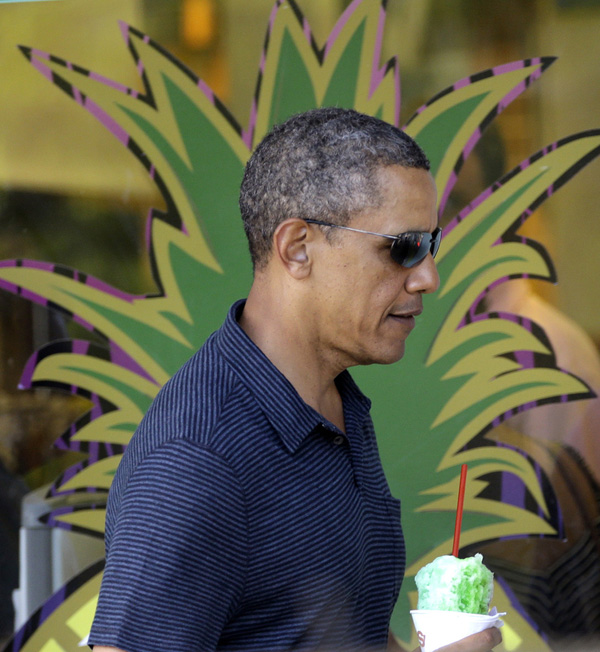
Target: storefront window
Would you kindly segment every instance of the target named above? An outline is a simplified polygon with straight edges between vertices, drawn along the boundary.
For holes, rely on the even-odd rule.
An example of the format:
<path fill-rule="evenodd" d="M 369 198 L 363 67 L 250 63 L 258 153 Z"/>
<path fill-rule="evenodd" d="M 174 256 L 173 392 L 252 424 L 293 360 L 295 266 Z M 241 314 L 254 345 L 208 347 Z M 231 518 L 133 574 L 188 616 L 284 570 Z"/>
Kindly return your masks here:
<path fill-rule="evenodd" d="M 0 62 L 0 260 L 34 260 L 79 271 L 134 297 L 157 295 L 162 289 L 153 274 L 148 218 L 152 210 L 175 216 L 166 188 L 171 178 L 160 179 L 125 137 L 115 138 L 107 119 L 81 107 L 86 100 L 34 62 L 49 54 L 141 94 L 147 91 L 124 37 L 127 24 L 147 35 L 202 80 L 201 89 L 210 88 L 243 134 L 250 121 L 273 0 L 103 0 L 94 4 L 78 0 L 0 3 Z M 441 218 L 446 223 L 489 186 L 544 147 L 576 133 L 600 128 L 597 109 L 600 99 L 600 2 L 578 1 L 389 0 L 383 36 L 380 64 L 397 55 L 401 87 L 401 126 L 430 98 L 463 78 L 513 61 L 556 56 L 558 60 L 494 119 L 461 170 Z M 24 371 L 31 368 L 33 356 L 53 341 L 77 340 L 108 348 L 108 337 L 54 303 L 31 301 L 34 291 L 20 292 L 7 281 L 0 292 L 0 639 L 7 639 L 50 594 L 103 555 L 101 540 L 76 531 L 46 537 L 46 576 L 38 587 L 24 587 L 23 529 L 50 529 L 36 520 L 56 498 L 45 495 L 49 485 L 74 465 L 85 463 L 90 451 L 51 445 L 94 406 L 95 396 L 42 382 L 19 390 Z M 524 536 L 481 541 L 464 549 L 465 554 L 482 551 L 531 630 L 553 650 L 600 641 L 600 616 L 591 607 L 600 595 L 600 540 L 598 535 L 600 459 L 596 444 L 600 399 L 589 399 L 521 411 L 487 433 L 499 446 L 525 448 L 543 480 L 553 488 L 562 522 L 561 536 Z M 508 283 L 487 298 L 487 310 L 515 313 L 541 324 L 554 347 L 558 366 L 578 376 L 594 390 L 600 390 L 600 326 L 595 278 L 600 277 L 597 161 L 591 163 L 537 209 L 519 233 L 537 239 L 548 249 L 556 267 L 559 285 L 538 281 Z M 322 48 L 342 12 L 354 3 L 337 0 L 296 0 L 318 48 Z M 506 649 L 523 649 L 517 635 Z M 104 500 L 107 491 L 90 492 Z M 490 495 L 502 491 L 491 485 Z"/>

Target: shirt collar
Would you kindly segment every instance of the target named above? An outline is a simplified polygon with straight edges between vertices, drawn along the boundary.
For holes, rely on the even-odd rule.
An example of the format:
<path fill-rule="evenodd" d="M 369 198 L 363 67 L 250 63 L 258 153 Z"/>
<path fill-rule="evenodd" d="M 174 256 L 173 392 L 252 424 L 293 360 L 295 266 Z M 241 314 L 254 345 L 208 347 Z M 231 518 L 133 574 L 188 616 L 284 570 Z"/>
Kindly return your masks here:
<path fill-rule="evenodd" d="M 333 425 L 328 422 L 313 408 L 305 403 L 291 383 L 273 364 L 240 327 L 238 322 L 246 300 L 240 300 L 231 307 L 224 323 L 217 333 L 217 344 L 220 352 L 241 381 L 251 393 L 291 454 L 296 451 L 307 436 L 320 427 L 335 429 Z M 370 407 L 370 401 L 360 391 L 348 372 L 344 371 L 335 379 L 343 401 L 347 429 L 351 425 L 363 420 Z"/>

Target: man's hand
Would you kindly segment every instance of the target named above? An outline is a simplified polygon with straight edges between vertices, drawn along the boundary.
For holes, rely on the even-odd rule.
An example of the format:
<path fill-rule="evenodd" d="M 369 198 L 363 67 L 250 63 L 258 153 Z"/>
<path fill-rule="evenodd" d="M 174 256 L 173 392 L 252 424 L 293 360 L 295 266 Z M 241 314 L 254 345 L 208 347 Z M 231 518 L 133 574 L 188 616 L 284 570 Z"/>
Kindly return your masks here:
<path fill-rule="evenodd" d="M 437 652 L 488 652 L 498 645 L 502 642 L 502 637 L 498 627 L 492 627 L 480 632 L 469 636 L 456 642 L 439 649 Z M 388 646 L 388 652 L 404 652 L 395 639 L 391 631 Z M 414 650 L 413 652 L 420 652 L 420 647 Z"/>
<path fill-rule="evenodd" d="M 483 631 L 469 636 L 449 645 L 440 648 L 435 652 L 488 652 L 498 645 L 502 642 L 502 637 L 499 628 L 495 627 L 491 627 Z M 419 652 L 421 648 L 417 648 L 415 652 Z"/>

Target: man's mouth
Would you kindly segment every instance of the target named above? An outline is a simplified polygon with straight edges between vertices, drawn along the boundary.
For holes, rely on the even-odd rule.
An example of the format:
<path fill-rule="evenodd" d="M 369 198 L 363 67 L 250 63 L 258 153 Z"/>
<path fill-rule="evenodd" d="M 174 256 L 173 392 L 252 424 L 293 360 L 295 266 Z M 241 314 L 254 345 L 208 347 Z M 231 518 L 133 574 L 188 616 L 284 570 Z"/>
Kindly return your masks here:
<path fill-rule="evenodd" d="M 401 323 L 410 328 L 413 328 L 415 324 L 415 317 L 421 314 L 422 310 L 420 309 L 391 313 L 387 316 L 389 317 L 398 323 Z"/>
<path fill-rule="evenodd" d="M 415 320 L 414 316 L 410 314 L 405 315 L 395 314 L 391 314 L 388 316 L 396 321 L 405 323 L 409 324 L 413 324 Z"/>
<path fill-rule="evenodd" d="M 417 316 L 421 314 L 422 309 L 416 308 L 417 309 L 394 312 L 389 314 L 390 317 L 401 319 L 413 319 Z"/>

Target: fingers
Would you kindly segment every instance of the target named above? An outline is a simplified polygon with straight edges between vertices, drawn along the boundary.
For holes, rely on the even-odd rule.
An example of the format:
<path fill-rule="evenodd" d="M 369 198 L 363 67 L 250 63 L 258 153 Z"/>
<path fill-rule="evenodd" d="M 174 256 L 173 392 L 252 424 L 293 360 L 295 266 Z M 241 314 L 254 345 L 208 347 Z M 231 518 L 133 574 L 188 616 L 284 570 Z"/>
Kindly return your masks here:
<path fill-rule="evenodd" d="M 498 645 L 502 642 L 502 637 L 499 628 L 495 627 L 491 627 L 483 631 L 469 636 L 461 640 L 439 649 L 437 652 L 488 652 Z"/>

